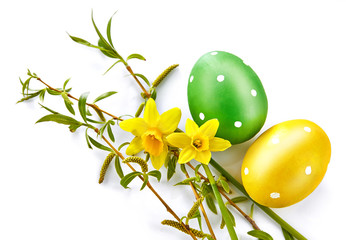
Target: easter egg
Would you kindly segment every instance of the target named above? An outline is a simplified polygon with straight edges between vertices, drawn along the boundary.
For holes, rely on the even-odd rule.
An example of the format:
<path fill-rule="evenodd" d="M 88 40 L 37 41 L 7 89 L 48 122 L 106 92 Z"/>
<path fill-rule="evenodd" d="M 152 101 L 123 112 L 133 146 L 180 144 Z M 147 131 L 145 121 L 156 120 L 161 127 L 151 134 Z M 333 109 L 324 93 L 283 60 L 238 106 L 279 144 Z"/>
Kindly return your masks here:
<path fill-rule="evenodd" d="M 252 199 L 262 205 L 276 208 L 285 207 L 296 203 L 302 200 L 312 193 L 322 180 L 326 172 L 330 160 L 331 152 L 331 145 L 328 137 L 324 131 L 316 124 L 307 120 L 292 120 L 280 123 L 272 127 L 259 136 L 247 151 L 242 164 L 241 174 L 244 187 Z"/>
<path fill-rule="evenodd" d="M 195 64 L 192 69 L 188 81 L 188 101 L 189 107 L 192 117 L 197 124 L 201 125 L 208 120 L 215 118 L 219 120 L 220 125 L 216 136 L 229 140 L 232 144 L 236 144 L 244 142 L 252 138 L 262 127 L 266 119 L 268 106 L 267 99 L 264 89 L 260 80 L 254 71 L 239 58 L 236 56 L 227 52 L 219 51 L 214 51 L 203 55 Z"/>

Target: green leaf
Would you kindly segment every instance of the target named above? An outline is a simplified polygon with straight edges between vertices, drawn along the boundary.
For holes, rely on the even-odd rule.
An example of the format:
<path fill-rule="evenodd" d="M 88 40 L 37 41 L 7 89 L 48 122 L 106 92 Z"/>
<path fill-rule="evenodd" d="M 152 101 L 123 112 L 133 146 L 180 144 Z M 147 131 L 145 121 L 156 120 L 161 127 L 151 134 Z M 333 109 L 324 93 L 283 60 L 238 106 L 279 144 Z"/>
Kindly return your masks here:
<path fill-rule="evenodd" d="M 100 38 L 97 45 L 103 49 L 100 49 L 102 53 L 108 57 L 117 59 L 118 58 L 119 58 L 118 54 L 114 52 L 114 51 L 110 46 L 105 44 Z"/>
<path fill-rule="evenodd" d="M 235 197 L 231 199 L 233 201 L 231 202 L 238 203 L 243 202 L 248 200 L 248 198 L 244 196 L 237 196 L 239 197 Z"/>
<path fill-rule="evenodd" d="M 59 114 L 59 113 L 55 111 L 50 109 L 47 107 L 39 103 L 40 106 L 50 112 L 54 114 Z"/>
<path fill-rule="evenodd" d="M 90 149 L 93 149 L 91 144 L 90 141 L 88 133 L 87 134 L 88 128 L 86 128 L 85 135 L 86 140 L 87 144 Z"/>
<path fill-rule="evenodd" d="M 104 122 L 98 121 L 88 118 L 86 118 L 87 121 L 92 123 L 99 124 L 104 124 Z"/>
<path fill-rule="evenodd" d="M 294 240 L 294 238 L 288 231 L 283 228 L 282 229 L 283 235 L 285 239 L 286 240 Z"/>
<path fill-rule="evenodd" d="M 89 94 L 89 92 L 85 93 L 83 93 L 80 97 L 78 102 L 78 106 L 80 114 L 83 119 L 85 123 L 87 123 L 86 110 L 86 104 L 87 98 Z"/>
<path fill-rule="evenodd" d="M 172 177 L 176 171 L 176 166 L 178 161 L 178 157 L 174 156 L 169 160 L 167 168 L 167 181 L 169 181 Z"/>
<path fill-rule="evenodd" d="M 118 148 L 119 151 L 125 146 L 130 144 L 130 142 L 125 142 L 121 144 Z"/>
<path fill-rule="evenodd" d="M 53 90 L 52 90 L 48 88 L 46 88 L 47 92 L 51 95 L 61 95 L 61 92 L 60 92 Z"/>
<path fill-rule="evenodd" d="M 64 100 L 65 105 L 68 110 L 71 114 L 75 115 L 75 112 L 73 107 L 71 103 L 72 102 L 66 102 L 68 101 Z"/>
<path fill-rule="evenodd" d="M 95 29 L 102 43 L 101 44 L 108 50 L 106 51 L 112 50 L 111 54 L 114 54 L 120 58 L 119 54 L 115 51 L 115 50 L 106 40 L 102 35 L 96 25 L 93 17 L 93 11 L 91 16 L 92 18 L 92 22 Z"/>
<path fill-rule="evenodd" d="M 111 67 L 109 67 L 103 75 L 104 75 L 114 67 L 117 63 L 122 62 L 122 60 L 120 60 L 116 61 L 113 65 L 112 63 Z"/>
<path fill-rule="evenodd" d="M 118 175 L 121 179 L 124 177 L 124 176 L 121 165 L 120 161 L 120 157 L 117 155 L 115 159 L 115 168 Z"/>
<path fill-rule="evenodd" d="M 217 214 L 217 209 L 215 204 L 214 197 L 210 194 L 209 194 L 205 196 L 205 198 L 208 208 L 215 214 Z"/>
<path fill-rule="evenodd" d="M 36 123 L 51 121 L 61 124 L 68 125 L 81 126 L 82 124 L 82 123 L 78 121 L 71 117 L 60 114 L 49 114 L 51 115 L 47 115 L 38 120 Z"/>
<path fill-rule="evenodd" d="M 187 173 L 186 169 L 185 164 L 180 164 L 180 168 L 183 173 L 186 174 Z"/>
<path fill-rule="evenodd" d="M 147 174 L 143 174 L 143 183 L 140 189 L 141 190 L 143 190 L 147 184 L 149 179 Z"/>
<path fill-rule="evenodd" d="M 111 36 L 111 25 L 113 16 L 117 13 L 115 12 L 111 17 L 108 22 L 107 27 L 107 37 L 110 44 L 114 47 Z"/>
<path fill-rule="evenodd" d="M 250 218 L 253 218 L 254 208 L 254 204 L 255 206 L 254 202 L 251 206 L 250 211 L 250 215 L 249 213 Z"/>
<path fill-rule="evenodd" d="M 68 79 L 64 82 L 63 88 L 64 92 L 67 84 L 70 80 L 70 78 Z"/>
<path fill-rule="evenodd" d="M 95 103 L 108 97 L 113 95 L 117 93 L 118 92 L 113 91 L 109 91 L 109 92 L 104 93 L 97 97 L 94 101 L 94 103 Z"/>
<path fill-rule="evenodd" d="M 226 193 L 230 193 L 230 188 L 227 182 L 228 181 L 225 181 L 221 179 L 220 178 L 219 182 Z"/>
<path fill-rule="evenodd" d="M 100 149 L 103 150 L 111 152 L 113 151 L 112 149 L 106 146 L 105 146 L 94 139 L 92 137 L 88 136 L 89 140 L 90 140 L 91 144 Z"/>
<path fill-rule="evenodd" d="M 115 138 L 112 130 L 110 124 L 108 124 L 107 127 L 107 132 L 109 137 L 112 142 L 115 142 Z"/>
<path fill-rule="evenodd" d="M 101 50 L 102 52 L 106 52 L 108 54 L 113 54 L 113 52 L 108 49 L 107 49 L 103 47 L 94 45 L 87 41 L 81 38 L 75 37 L 68 34 L 71 39 L 76 42 L 83 45 L 94 48 Z"/>
<path fill-rule="evenodd" d="M 253 231 L 249 231 L 248 234 L 249 235 L 255 237 L 256 237 L 261 240 L 273 240 L 273 238 L 267 233 L 263 231 L 259 230 L 251 230 Z"/>
<path fill-rule="evenodd" d="M 44 100 L 45 95 L 46 91 L 46 89 L 43 89 L 39 91 L 39 98 L 42 103 Z"/>
<path fill-rule="evenodd" d="M 137 59 L 145 61 L 147 60 L 141 55 L 139 54 L 132 54 L 128 56 L 126 61 L 127 61 L 131 59 Z"/>
<path fill-rule="evenodd" d="M 140 172 L 132 172 L 126 175 L 121 179 L 120 184 L 125 188 L 129 188 L 126 186 L 129 186 L 127 185 L 138 176 L 142 175 L 142 173 Z"/>
<path fill-rule="evenodd" d="M 149 81 L 144 75 L 137 73 L 135 73 L 134 75 L 141 78 L 149 87 L 150 85 Z"/>
<path fill-rule="evenodd" d="M 28 100 L 37 96 L 40 94 L 40 91 L 30 94 L 25 94 L 26 97 L 24 97 L 18 101 L 16 102 L 18 103 Z"/>
<path fill-rule="evenodd" d="M 159 181 L 161 180 L 161 172 L 157 170 L 152 170 L 154 171 L 151 171 L 147 173 L 149 176 L 153 176 L 154 177 Z"/>

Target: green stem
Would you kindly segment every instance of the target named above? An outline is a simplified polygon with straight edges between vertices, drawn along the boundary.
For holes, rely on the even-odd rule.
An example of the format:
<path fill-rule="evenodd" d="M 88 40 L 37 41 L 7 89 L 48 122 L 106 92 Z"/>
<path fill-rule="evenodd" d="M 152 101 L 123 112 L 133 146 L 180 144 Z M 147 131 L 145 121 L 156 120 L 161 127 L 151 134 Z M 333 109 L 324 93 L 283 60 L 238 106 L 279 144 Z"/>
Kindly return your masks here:
<path fill-rule="evenodd" d="M 256 205 L 270 217 L 275 221 L 283 228 L 293 235 L 297 240 L 307 240 L 307 238 L 306 238 L 285 221 L 278 215 L 272 210 L 269 208 L 259 204 L 252 200 Z M 246 196 L 251 199 L 250 197 L 241 183 L 240 183 L 232 176 L 220 165 L 215 161 L 216 160 L 211 159 L 210 164 L 223 176 L 228 180 Z"/>
<path fill-rule="evenodd" d="M 232 220 L 224 203 L 221 196 L 214 178 L 208 166 L 209 165 L 202 164 L 203 166 L 212 188 L 219 207 L 223 218 L 224 220 L 230 236 L 232 240 L 238 240 L 236 233 L 233 226 L 234 225 Z"/>

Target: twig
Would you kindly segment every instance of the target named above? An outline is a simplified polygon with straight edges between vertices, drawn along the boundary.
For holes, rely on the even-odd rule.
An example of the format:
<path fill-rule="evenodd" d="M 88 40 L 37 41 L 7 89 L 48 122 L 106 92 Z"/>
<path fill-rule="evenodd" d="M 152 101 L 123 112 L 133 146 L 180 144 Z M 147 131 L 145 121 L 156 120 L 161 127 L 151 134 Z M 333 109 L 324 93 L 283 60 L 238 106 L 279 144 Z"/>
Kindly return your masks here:
<path fill-rule="evenodd" d="M 167 211 L 168 212 L 178 221 L 180 222 L 180 218 L 163 199 L 156 191 L 150 183 L 149 180 L 146 185 L 160 201 L 165 207 Z M 109 142 L 107 138 L 102 135 L 102 138 L 113 151 L 123 160 L 125 159 L 121 152 L 120 152 Z M 183 224 L 183 225 L 186 230 L 191 236 L 194 240 L 197 240 L 196 236 L 192 233 L 188 225 Z M 126 163 L 128 166 L 132 171 L 136 171 L 132 166 L 130 163 Z M 142 181 L 144 181 L 144 178 L 141 176 L 139 176 Z M 98 133 L 99 133 L 99 131 L 96 127 L 95 132 Z"/>
<path fill-rule="evenodd" d="M 123 119 L 120 118 L 111 114 L 110 113 L 105 111 L 101 109 L 96 105 L 94 104 L 87 103 L 85 104 L 91 107 L 97 111 L 97 110 L 102 112 L 108 115 L 113 118 L 113 119 L 122 121 Z M 40 78 L 37 78 L 37 80 L 44 84 L 47 87 L 51 90 L 62 93 L 63 92 L 57 89 L 52 87 L 46 83 Z M 79 101 L 79 99 L 75 97 L 68 93 L 67 92 L 67 96 L 74 100 Z"/>

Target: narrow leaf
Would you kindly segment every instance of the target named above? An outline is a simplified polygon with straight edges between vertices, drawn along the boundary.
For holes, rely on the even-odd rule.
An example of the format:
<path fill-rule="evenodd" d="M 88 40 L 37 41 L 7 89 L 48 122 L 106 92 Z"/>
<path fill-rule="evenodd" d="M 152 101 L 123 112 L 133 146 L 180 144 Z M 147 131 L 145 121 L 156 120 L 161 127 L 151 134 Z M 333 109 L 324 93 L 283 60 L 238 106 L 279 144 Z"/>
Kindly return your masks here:
<path fill-rule="evenodd" d="M 75 37 L 68 34 L 71 39 L 76 42 L 83 45 L 94 48 L 101 50 L 102 52 L 106 52 L 108 54 L 113 54 L 113 52 L 103 47 L 94 45 L 87 41 L 81 38 Z"/>
<path fill-rule="evenodd" d="M 132 172 L 126 175 L 121 179 L 120 184 L 125 188 L 129 188 L 126 186 L 129 186 L 127 185 L 138 176 L 142 175 L 142 173 L 140 172 Z"/>
<path fill-rule="evenodd" d="M 75 115 L 75 112 L 73 107 L 70 101 L 68 103 L 65 99 L 64 101 L 65 105 L 68 110 L 71 114 Z"/>
<path fill-rule="evenodd" d="M 112 46 L 110 45 L 109 44 L 106 40 L 102 35 L 98 28 L 97 27 L 94 20 L 93 15 L 93 11 L 91 17 L 92 18 L 92 22 L 95 29 L 103 45 L 107 47 L 106 48 L 107 50 L 111 49 L 115 51 L 113 52 L 117 54 L 115 55 L 118 55 Z"/>
<path fill-rule="evenodd" d="M 117 93 L 116 91 L 110 91 L 105 93 L 104 93 L 99 96 L 96 98 L 95 97 L 94 103 L 98 102 L 99 101 L 104 99 Z"/>
<path fill-rule="evenodd" d="M 230 193 L 230 188 L 227 182 L 221 179 L 219 181 L 222 187 L 226 193 Z"/>
<path fill-rule="evenodd" d="M 285 239 L 286 240 L 294 240 L 294 238 L 288 231 L 283 228 L 282 229 L 283 235 Z"/>
<path fill-rule="evenodd" d="M 116 156 L 115 161 L 115 168 L 118 175 L 121 179 L 124 177 L 124 176 L 121 165 L 120 161 L 120 157 L 118 156 Z"/>
<path fill-rule="evenodd" d="M 249 213 L 250 218 L 254 219 L 253 218 L 254 210 L 254 204 L 255 206 L 254 202 L 251 206 L 250 211 L 250 215 Z"/>
<path fill-rule="evenodd" d="M 113 16 L 117 13 L 115 12 L 111 17 L 108 22 L 107 27 L 107 37 L 110 44 L 114 47 L 111 36 L 111 25 Z"/>
<path fill-rule="evenodd" d="M 70 80 L 70 78 L 68 79 L 64 82 L 63 89 L 64 91 L 65 89 L 67 84 Z"/>
<path fill-rule="evenodd" d="M 99 39 L 98 44 L 99 47 L 103 49 L 100 49 L 102 53 L 108 57 L 117 59 L 118 57 L 119 59 L 119 56 L 109 45 L 104 43 L 101 39 Z"/>
<path fill-rule="evenodd" d="M 261 240 L 273 240 L 273 238 L 267 233 L 263 231 L 259 230 L 251 230 L 253 231 L 249 231 L 248 234 L 249 235 L 255 237 L 256 237 Z"/>
<path fill-rule="evenodd" d="M 135 73 L 134 75 L 141 78 L 148 86 L 150 86 L 150 82 L 149 81 L 143 74 Z"/>
<path fill-rule="evenodd" d="M 109 137 L 112 142 L 115 142 L 115 138 L 112 130 L 110 125 L 107 125 L 107 132 Z"/>
<path fill-rule="evenodd" d="M 130 144 L 130 142 L 125 142 L 121 144 L 118 148 L 119 151 L 125 146 Z"/>
<path fill-rule="evenodd" d="M 176 171 L 176 166 L 178 161 L 178 157 L 174 156 L 169 160 L 167 170 L 167 181 L 169 181 L 172 177 Z"/>
<path fill-rule="evenodd" d="M 209 194 L 210 195 L 206 195 L 205 198 L 208 208 L 214 213 L 217 214 L 217 210 L 214 200 L 213 196 Z"/>
<path fill-rule="evenodd" d="M 91 149 L 93 149 L 91 144 L 90 141 L 88 133 L 87 134 L 88 129 L 87 127 L 85 133 L 86 143 L 87 141 L 87 146 Z"/>
<path fill-rule="evenodd" d="M 233 201 L 231 202 L 238 203 L 243 202 L 248 200 L 248 198 L 243 196 L 237 196 L 239 197 L 235 197 L 231 199 Z"/>
<path fill-rule="evenodd" d="M 45 95 L 46 91 L 46 89 L 43 89 L 39 91 L 39 98 L 42 103 L 44 100 Z"/>
<path fill-rule="evenodd" d="M 113 65 L 112 63 L 111 67 L 109 67 L 103 75 L 104 75 L 114 67 L 117 63 L 122 62 L 122 60 L 120 60 L 116 61 Z"/>
<path fill-rule="evenodd" d="M 92 137 L 88 136 L 91 143 L 91 144 L 100 149 L 103 150 L 111 152 L 113 151 L 112 149 L 106 146 L 105 146 L 94 139 Z"/>
<path fill-rule="evenodd" d="M 47 92 L 51 95 L 59 95 L 62 93 L 54 90 L 52 90 L 48 88 L 46 88 Z"/>
<path fill-rule="evenodd" d="M 140 189 L 141 190 L 143 190 L 147 184 L 149 179 L 147 174 L 143 174 L 143 183 Z"/>
<path fill-rule="evenodd" d="M 43 105 L 39 103 L 40 106 L 50 112 L 54 114 L 58 114 L 59 113 L 55 111 L 50 109 L 47 107 L 46 107 Z"/>
<path fill-rule="evenodd" d="M 147 60 L 141 55 L 139 54 L 132 54 L 128 56 L 126 61 L 127 61 L 131 59 L 137 59 L 145 61 Z"/>
<path fill-rule="evenodd" d="M 60 114 L 49 114 L 51 115 L 47 115 L 38 120 L 36 123 L 51 121 L 61 124 L 68 125 L 82 125 L 82 123 L 78 121 L 71 117 Z"/>
<path fill-rule="evenodd" d="M 86 112 L 86 104 L 87 98 L 89 94 L 88 91 L 87 93 L 83 93 L 80 97 L 78 102 L 78 106 L 80 114 L 83 119 L 85 123 L 87 123 Z"/>
<path fill-rule="evenodd" d="M 149 174 L 147 175 L 155 177 L 159 182 L 161 179 L 161 172 L 157 170 L 154 170 L 147 173 Z"/>

